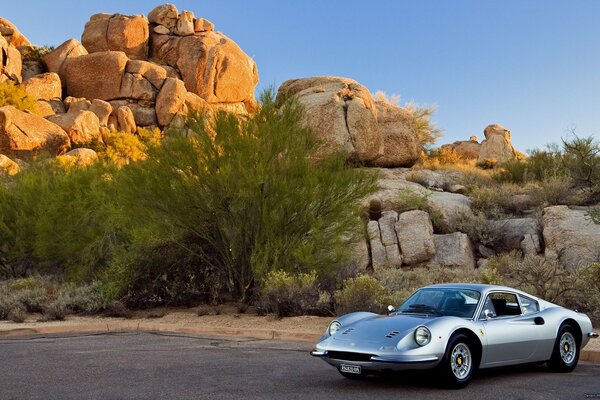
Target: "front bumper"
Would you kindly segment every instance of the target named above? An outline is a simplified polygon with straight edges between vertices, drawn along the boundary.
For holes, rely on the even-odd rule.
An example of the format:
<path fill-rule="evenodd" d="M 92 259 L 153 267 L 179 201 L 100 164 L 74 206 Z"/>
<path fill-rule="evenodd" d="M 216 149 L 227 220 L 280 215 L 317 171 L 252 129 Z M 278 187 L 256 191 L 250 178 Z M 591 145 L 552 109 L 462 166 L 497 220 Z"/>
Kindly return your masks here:
<path fill-rule="evenodd" d="M 591 338 L 598 338 L 599 334 L 594 332 L 590 332 L 589 334 L 588 332 L 588 337 Z"/>
<path fill-rule="evenodd" d="M 330 357 L 328 351 L 313 350 L 310 354 L 315 357 L 321 358 L 329 364 L 337 368 L 342 364 L 347 364 L 361 366 L 364 371 L 395 371 L 414 370 L 431 369 L 437 366 L 440 361 L 439 357 L 435 355 L 415 356 L 389 355 L 382 356 L 372 355 L 369 360 L 365 361 L 347 360 Z"/>

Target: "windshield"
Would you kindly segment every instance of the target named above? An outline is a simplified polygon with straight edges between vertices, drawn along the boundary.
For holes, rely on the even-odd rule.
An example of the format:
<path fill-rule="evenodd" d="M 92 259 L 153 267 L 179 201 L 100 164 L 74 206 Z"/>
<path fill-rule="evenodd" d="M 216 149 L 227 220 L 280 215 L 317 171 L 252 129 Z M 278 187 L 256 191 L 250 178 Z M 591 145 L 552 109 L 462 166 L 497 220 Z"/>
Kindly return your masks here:
<path fill-rule="evenodd" d="M 442 288 L 425 288 L 417 291 L 404 303 L 400 307 L 398 313 L 415 314 L 428 314 L 438 316 L 454 316 L 464 318 L 472 318 L 481 295 L 478 291 L 466 289 Z"/>

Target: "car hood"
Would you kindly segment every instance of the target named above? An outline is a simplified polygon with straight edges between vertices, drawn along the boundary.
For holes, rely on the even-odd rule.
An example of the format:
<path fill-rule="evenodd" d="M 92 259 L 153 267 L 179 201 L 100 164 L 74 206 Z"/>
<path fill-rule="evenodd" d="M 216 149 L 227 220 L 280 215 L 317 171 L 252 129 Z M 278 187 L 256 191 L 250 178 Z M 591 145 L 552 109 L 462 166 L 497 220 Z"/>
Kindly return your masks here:
<path fill-rule="evenodd" d="M 406 314 L 398 314 L 390 316 L 375 316 L 371 318 L 364 319 L 345 327 L 343 326 L 332 338 L 337 341 L 354 341 L 358 340 L 363 341 L 381 342 L 382 340 L 395 339 L 396 342 L 408 333 L 413 331 L 416 327 L 426 324 L 432 317 L 419 314 L 408 315 Z"/>

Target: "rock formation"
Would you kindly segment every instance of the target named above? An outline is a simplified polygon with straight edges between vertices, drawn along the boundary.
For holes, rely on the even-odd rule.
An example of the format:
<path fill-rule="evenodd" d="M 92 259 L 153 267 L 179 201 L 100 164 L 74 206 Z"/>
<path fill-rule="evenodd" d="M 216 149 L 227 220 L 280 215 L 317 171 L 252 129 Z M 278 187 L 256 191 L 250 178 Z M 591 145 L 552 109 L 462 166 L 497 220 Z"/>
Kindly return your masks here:
<path fill-rule="evenodd" d="M 442 145 L 440 149 L 446 149 L 454 151 L 458 156 L 464 160 L 478 160 L 481 148 L 481 144 L 477 140 L 477 136 L 472 136 L 470 140 L 466 141 L 457 141 L 451 144 Z"/>
<path fill-rule="evenodd" d="M 497 124 L 487 126 L 484 130 L 485 140 L 482 142 L 478 160 L 478 164 L 482 164 L 491 163 L 500 165 L 516 157 L 517 156 L 517 152 L 512 144 L 510 131 L 502 126 Z"/>

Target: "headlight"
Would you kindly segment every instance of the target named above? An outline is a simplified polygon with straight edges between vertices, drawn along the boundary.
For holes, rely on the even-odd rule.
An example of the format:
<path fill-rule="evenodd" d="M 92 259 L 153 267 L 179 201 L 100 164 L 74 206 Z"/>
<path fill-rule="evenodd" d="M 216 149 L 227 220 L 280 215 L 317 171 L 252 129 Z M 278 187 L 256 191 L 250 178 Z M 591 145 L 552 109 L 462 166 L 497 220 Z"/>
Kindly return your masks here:
<path fill-rule="evenodd" d="M 431 333 L 430 331 L 427 327 L 423 326 L 419 326 L 415 331 L 415 341 L 416 341 L 418 345 L 423 346 L 427 345 L 430 342 L 431 338 Z"/>
<path fill-rule="evenodd" d="M 333 335 L 334 334 L 341 328 L 341 324 L 338 320 L 334 321 L 329 325 L 328 330 L 329 335 Z"/>

